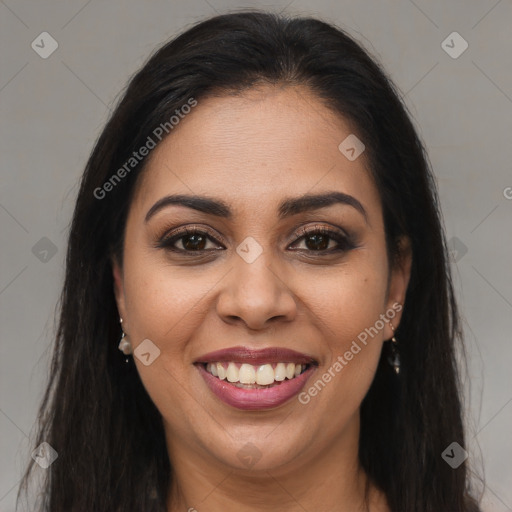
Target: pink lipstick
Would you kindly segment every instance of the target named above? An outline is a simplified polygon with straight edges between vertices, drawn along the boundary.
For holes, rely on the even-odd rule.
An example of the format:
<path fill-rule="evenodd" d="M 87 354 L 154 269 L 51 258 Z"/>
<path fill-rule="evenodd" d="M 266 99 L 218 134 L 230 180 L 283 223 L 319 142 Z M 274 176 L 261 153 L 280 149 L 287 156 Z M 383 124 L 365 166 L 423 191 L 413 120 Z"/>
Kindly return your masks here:
<path fill-rule="evenodd" d="M 276 407 L 288 401 L 299 393 L 318 365 L 317 361 L 311 356 L 288 349 L 275 347 L 253 350 L 246 347 L 235 347 L 208 353 L 198 358 L 194 363 L 210 390 L 223 402 L 233 407 L 244 410 L 262 410 Z"/>

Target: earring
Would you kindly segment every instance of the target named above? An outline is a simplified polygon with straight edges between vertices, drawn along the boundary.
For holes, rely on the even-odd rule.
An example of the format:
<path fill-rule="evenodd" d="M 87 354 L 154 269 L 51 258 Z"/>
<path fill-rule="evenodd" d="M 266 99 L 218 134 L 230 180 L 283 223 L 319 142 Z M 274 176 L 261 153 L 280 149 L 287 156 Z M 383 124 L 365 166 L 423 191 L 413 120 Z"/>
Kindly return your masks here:
<path fill-rule="evenodd" d="M 391 322 L 389 322 L 391 328 L 393 332 L 393 335 L 390 341 L 390 352 L 387 359 L 389 364 L 392 366 L 396 374 L 398 375 L 400 371 L 400 355 L 398 349 L 398 343 L 394 335 L 395 330 Z"/>
<path fill-rule="evenodd" d="M 118 349 L 124 353 L 126 355 L 128 355 L 132 353 L 132 349 L 131 344 L 126 336 L 125 332 L 122 330 L 122 334 L 120 342 L 118 346 Z M 124 362 L 128 363 L 128 358 L 126 358 Z M 123 321 L 121 317 L 120 320 L 121 325 Z M 122 324 L 121 327 L 122 328 Z"/>

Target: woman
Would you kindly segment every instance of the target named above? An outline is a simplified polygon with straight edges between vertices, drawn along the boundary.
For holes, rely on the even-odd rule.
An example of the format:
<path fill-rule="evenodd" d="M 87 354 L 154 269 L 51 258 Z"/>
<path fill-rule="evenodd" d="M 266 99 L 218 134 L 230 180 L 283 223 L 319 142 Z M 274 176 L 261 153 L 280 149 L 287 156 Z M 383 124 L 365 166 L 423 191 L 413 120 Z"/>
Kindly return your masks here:
<path fill-rule="evenodd" d="M 134 77 L 95 146 L 84 173 L 71 228 L 59 328 L 49 384 L 41 407 L 38 445 L 46 441 L 58 456 L 46 470 L 40 511 L 300 511 L 474 511 L 479 507 L 470 494 L 455 354 L 459 325 L 435 186 L 424 149 L 390 80 L 368 54 L 343 31 L 313 18 L 293 19 L 257 12 L 217 16 L 196 25 L 158 50 Z M 36 465 L 34 461 L 24 477 L 25 488 Z"/>

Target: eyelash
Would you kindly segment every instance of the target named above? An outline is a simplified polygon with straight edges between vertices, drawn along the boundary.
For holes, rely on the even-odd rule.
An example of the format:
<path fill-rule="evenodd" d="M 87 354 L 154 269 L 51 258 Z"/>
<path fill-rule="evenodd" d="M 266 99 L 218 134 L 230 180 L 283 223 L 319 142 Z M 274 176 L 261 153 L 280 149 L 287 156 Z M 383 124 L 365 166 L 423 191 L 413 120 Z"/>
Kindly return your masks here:
<path fill-rule="evenodd" d="M 348 251 L 357 247 L 355 243 L 350 236 L 338 232 L 327 228 L 323 226 L 316 226 L 310 229 L 303 227 L 299 228 L 294 234 L 298 238 L 292 243 L 295 244 L 300 240 L 308 236 L 318 234 L 327 236 L 338 243 L 337 247 L 321 250 L 299 249 L 299 251 L 304 251 L 318 254 L 319 256 Z M 210 240 L 218 244 L 213 234 L 204 228 L 199 229 L 193 226 L 179 229 L 163 236 L 156 245 L 157 248 L 163 248 L 170 251 L 188 256 L 203 255 L 218 249 L 207 249 L 193 250 L 179 249 L 173 246 L 177 241 L 190 235 L 197 235 L 204 236 Z"/>

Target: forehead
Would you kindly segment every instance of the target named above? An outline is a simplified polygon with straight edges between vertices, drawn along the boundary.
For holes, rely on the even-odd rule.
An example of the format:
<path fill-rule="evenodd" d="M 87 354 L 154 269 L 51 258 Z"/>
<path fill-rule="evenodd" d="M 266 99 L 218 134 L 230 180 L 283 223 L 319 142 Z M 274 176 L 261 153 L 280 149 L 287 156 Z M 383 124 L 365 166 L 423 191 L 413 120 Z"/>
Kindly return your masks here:
<path fill-rule="evenodd" d="M 152 152 L 135 196 L 135 207 L 146 207 L 168 193 L 206 194 L 222 198 L 231 205 L 235 213 L 250 209 L 254 212 L 266 211 L 273 203 L 277 204 L 284 197 L 335 190 L 357 196 L 369 211 L 375 206 L 380 212 L 380 199 L 369 172 L 364 152 L 354 161 L 347 160 L 337 146 L 355 131 L 349 122 L 329 109 L 308 88 L 295 86 L 261 86 L 236 95 L 214 96 L 199 100 L 197 105 Z"/>

